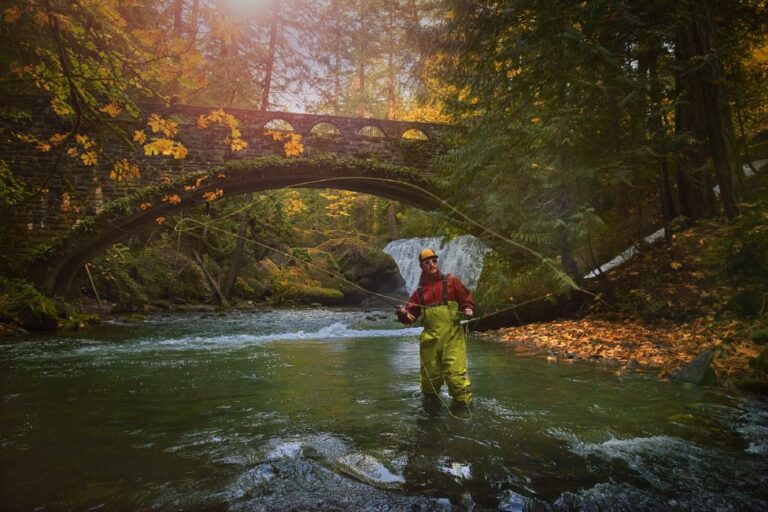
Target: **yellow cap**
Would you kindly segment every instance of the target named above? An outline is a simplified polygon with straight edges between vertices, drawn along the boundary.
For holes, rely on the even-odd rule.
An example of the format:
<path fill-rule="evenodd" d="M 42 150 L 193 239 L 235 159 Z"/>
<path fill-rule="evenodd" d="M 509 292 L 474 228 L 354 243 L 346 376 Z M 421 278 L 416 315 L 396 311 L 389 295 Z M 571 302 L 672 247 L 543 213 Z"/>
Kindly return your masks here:
<path fill-rule="evenodd" d="M 437 255 L 433 249 L 429 248 L 422 250 L 419 255 L 419 261 L 420 263 L 429 258 L 437 258 Z"/>

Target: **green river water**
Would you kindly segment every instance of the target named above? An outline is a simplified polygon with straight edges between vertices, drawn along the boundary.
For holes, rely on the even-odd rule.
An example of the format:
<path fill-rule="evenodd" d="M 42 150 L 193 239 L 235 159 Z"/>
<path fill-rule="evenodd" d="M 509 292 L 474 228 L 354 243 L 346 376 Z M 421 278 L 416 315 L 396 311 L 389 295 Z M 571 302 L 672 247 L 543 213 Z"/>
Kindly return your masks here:
<path fill-rule="evenodd" d="M 390 320 L 390 312 L 315 309 L 241 312 L 224 315 L 178 314 L 150 316 L 144 324 L 107 323 L 84 332 L 8 339 L 0 341 L 0 510 L 748 510 L 768 510 L 768 402 L 718 389 L 695 388 L 641 374 L 617 376 L 614 368 L 592 363 L 548 363 L 545 357 L 471 335 L 469 343 L 469 368 L 476 400 L 471 419 L 453 418 L 445 408 L 422 405 L 418 387 L 418 328 L 405 329 Z"/>

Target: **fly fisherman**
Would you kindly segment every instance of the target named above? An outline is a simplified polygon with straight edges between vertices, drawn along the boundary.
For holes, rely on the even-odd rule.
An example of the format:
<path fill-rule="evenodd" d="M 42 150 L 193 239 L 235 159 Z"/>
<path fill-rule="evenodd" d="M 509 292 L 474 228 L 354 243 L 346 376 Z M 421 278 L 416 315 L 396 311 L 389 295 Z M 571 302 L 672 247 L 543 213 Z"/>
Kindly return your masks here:
<path fill-rule="evenodd" d="M 436 399 L 443 382 L 447 384 L 448 390 L 456 405 L 471 406 L 472 396 L 467 370 L 466 342 L 464 332 L 460 324 L 459 311 L 470 317 L 474 314 L 475 306 L 471 292 L 456 276 L 441 273 L 437 263 L 438 257 L 434 250 L 426 248 L 419 255 L 419 261 L 422 271 L 418 287 L 409 300 L 408 305 L 397 307 L 396 312 L 399 321 L 405 324 L 412 324 L 421 316 L 424 329 L 420 337 L 421 389 L 426 399 Z"/>

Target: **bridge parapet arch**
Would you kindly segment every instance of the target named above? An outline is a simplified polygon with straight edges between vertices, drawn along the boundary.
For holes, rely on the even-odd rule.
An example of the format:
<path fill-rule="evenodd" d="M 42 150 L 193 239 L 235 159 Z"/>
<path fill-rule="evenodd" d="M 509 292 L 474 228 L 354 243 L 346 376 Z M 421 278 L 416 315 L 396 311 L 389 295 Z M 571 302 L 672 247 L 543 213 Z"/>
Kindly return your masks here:
<path fill-rule="evenodd" d="M 248 144 L 243 150 L 234 152 L 227 141 L 230 128 L 214 122 L 204 129 L 198 126 L 200 117 L 210 115 L 216 108 L 175 104 L 169 107 L 162 105 L 142 106 L 144 113 L 155 113 L 178 123 L 178 133 L 172 137 L 187 149 L 186 159 L 175 159 L 170 156 L 146 156 L 140 143 L 131 146 L 108 130 L 93 134 L 85 123 L 80 132 L 97 141 L 105 153 L 95 165 L 85 165 L 80 158 L 72 158 L 65 153 L 57 159 L 57 150 L 42 152 L 32 144 L 23 143 L 11 137 L 0 137 L 0 155 L 16 175 L 26 183 L 29 189 L 39 191 L 38 197 L 21 208 L 9 212 L 0 222 L 10 246 L 7 251 L 16 260 L 40 251 L 38 245 L 43 246 L 69 232 L 75 223 L 85 221 L 110 203 L 149 186 L 156 186 L 220 166 L 271 155 L 285 159 L 285 141 L 276 141 L 265 133 L 264 125 L 274 119 L 283 119 L 302 137 L 303 153 L 298 159 L 334 155 L 365 160 L 370 159 L 418 170 L 426 174 L 431 173 L 433 157 L 446 151 L 442 136 L 450 127 L 444 125 L 364 118 L 240 109 L 223 109 L 237 119 L 241 138 Z M 3 98 L 8 106 L 22 105 L 19 110 L 30 114 L 21 118 L 18 129 L 45 142 L 53 135 L 67 133 L 72 127 L 52 113 L 48 99 L 42 96 Z M 125 112 L 111 121 L 127 134 L 129 140 L 135 131 L 143 130 L 149 139 L 162 136 L 151 132 L 145 119 L 131 119 Z M 110 176 L 115 162 L 126 160 L 138 167 L 141 176 L 120 183 Z M 338 135 L 321 137 L 311 131 L 322 122 L 338 128 Z M 362 127 L 373 124 L 380 128 L 385 137 L 371 138 L 356 134 Z M 401 136 L 405 130 L 416 128 L 428 135 L 428 140 L 405 140 Z M 53 174 L 54 162 L 58 162 Z"/>
<path fill-rule="evenodd" d="M 111 203 L 102 212 L 83 221 L 58 240 L 45 260 L 39 265 L 45 278 L 44 287 L 52 294 L 65 295 L 69 292 L 74 278 L 84 264 L 113 245 L 154 224 L 159 217 L 166 217 L 182 209 L 205 203 L 212 197 L 232 197 L 246 193 L 285 188 L 298 188 L 341 189 L 371 194 L 401 202 L 424 210 L 435 210 L 443 207 L 436 197 L 437 186 L 429 176 L 416 169 L 351 158 L 325 157 L 309 159 L 282 159 L 270 157 L 233 162 L 205 173 L 159 187 L 149 187 L 130 196 Z"/>

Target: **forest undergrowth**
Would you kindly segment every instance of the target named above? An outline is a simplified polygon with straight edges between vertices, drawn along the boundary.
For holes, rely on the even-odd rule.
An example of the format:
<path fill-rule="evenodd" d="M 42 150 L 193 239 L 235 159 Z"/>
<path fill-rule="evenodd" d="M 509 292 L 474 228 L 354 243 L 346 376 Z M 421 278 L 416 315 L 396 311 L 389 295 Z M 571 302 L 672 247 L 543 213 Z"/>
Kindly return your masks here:
<path fill-rule="evenodd" d="M 768 177 L 763 174 L 752 179 L 747 200 L 740 205 L 741 215 L 732 224 L 721 218 L 688 225 L 681 218 L 669 244 L 646 245 L 635 258 L 587 282 L 586 289 L 596 295 L 588 307 L 560 320 L 503 328 L 491 333 L 508 343 L 528 345 L 544 350 L 552 361 L 590 360 L 615 363 L 619 374 L 632 369 L 655 372 L 662 378 L 668 377 L 707 349 L 714 351 L 713 366 L 721 383 L 765 391 L 768 387 L 768 201 Z"/>

